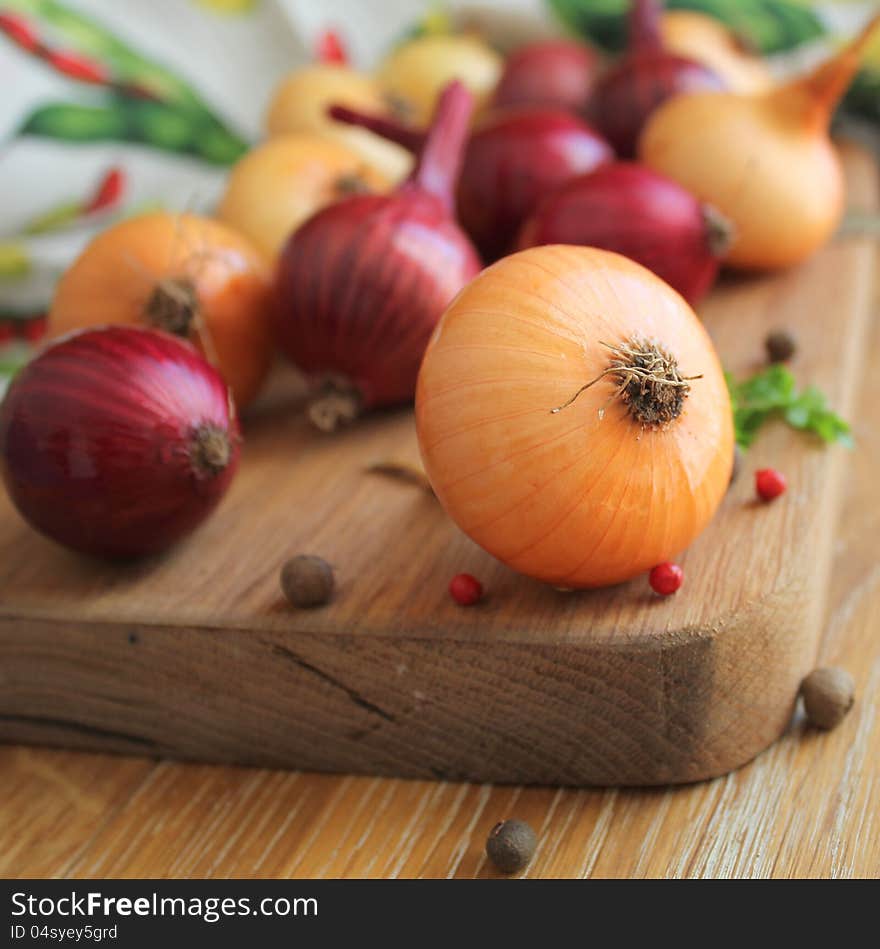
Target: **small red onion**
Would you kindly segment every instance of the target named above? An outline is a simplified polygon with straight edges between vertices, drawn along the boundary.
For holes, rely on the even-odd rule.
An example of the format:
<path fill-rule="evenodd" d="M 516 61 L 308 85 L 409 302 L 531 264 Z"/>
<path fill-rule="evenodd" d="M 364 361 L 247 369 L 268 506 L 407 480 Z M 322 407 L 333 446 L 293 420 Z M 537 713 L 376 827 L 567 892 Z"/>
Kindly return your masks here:
<path fill-rule="evenodd" d="M 308 413 L 318 427 L 329 431 L 366 409 L 406 402 L 413 398 L 419 365 L 432 331 L 450 300 L 482 267 L 475 250 L 453 218 L 453 194 L 473 105 L 472 97 L 461 82 L 453 82 L 444 90 L 412 176 L 392 195 L 356 195 L 319 211 L 291 235 L 282 251 L 277 272 L 276 326 L 278 343 L 289 358 L 311 377 L 316 392 Z"/>
<path fill-rule="evenodd" d="M 459 219 L 487 259 L 494 260 L 508 252 L 519 228 L 542 198 L 573 177 L 588 172 L 613 159 L 614 155 L 608 144 L 581 119 L 562 111 L 532 108 L 500 111 L 490 115 L 472 134 L 467 150 L 457 196 Z"/>
<path fill-rule="evenodd" d="M 638 164 L 621 162 L 607 165 L 590 174 L 572 180 L 542 201 L 535 213 L 525 224 L 518 238 L 518 249 L 544 244 L 577 244 L 615 251 L 649 268 L 692 303 L 697 302 L 710 288 L 716 279 L 721 261 L 731 241 L 731 227 L 717 211 L 703 204 L 674 181 Z"/>
<path fill-rule="evenodd" d="M 467 146 L 457 192 L 458 213 L 463 226 L 487 260 L 495 260 L 508 251 L 520 226 L 542 198 L 573 177 L 591 170 L 613 159 L 613 152 L 606 142 L 581 119 L 561 110 L 541 108 L 501 109 L 488 115 L 473 131 Z M 423 134 L 384 118 L 367 116 L 342 107 L 333 107 L 330 114 L 336 119 L 368 128 L 412 150 L 417 149 Z"/>
<path fill-rule="evenodd" d="M 38 531 L 64 545 L 89 554 L 122 559 L 160 552 L 195 529 L 218 504 L 237 470 L 240 434 L 227 388 L 220 375 L 188 343 L 155 330 L 117 326 L 74 333 L 57 341 L 19 372 L 0 407 L 0 460 L 9 495 L 23 517 Z"/>
<path fill-rule="evenodd" d="M 599 58 L 595 52 L 583 43 L 566 39 L 549 39 L 528 44 L 517 49 L 507 59 L 503 73 L 495 90 L 492 102 L 495 107 L 526 106 L 539 106 L 564 109 L 580 113 L 584 110 L 599 68 Z"/>
<path fill-rule="evenodd" d="M 657 0 L 634 0 L 631 7 L 629 47 L 623 59 L 596 81 L 586 113 L 597 128 L 609 140 L 620 158 L 633 158 L 636 153 L 639 136 L 652 112 L 667 99 L 677 94 L 725 88 L 722 80 L 706 66 L 667 51 L 663 47 L 660 29 L 662 3 Z"/>

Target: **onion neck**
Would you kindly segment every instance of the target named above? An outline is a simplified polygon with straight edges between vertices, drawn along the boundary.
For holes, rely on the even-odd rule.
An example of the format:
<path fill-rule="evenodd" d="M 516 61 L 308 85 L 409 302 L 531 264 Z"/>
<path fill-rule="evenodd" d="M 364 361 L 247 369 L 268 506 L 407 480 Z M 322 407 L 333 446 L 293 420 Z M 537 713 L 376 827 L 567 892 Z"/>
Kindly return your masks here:
<path fill-rule="evenodd" d="M 439 98 L 424 145 L 419 154 L 410 182 L 441 200 L 452 213 L 454 207 L 454 193 L 463 159 L 464 149 L 474 105 L 473 96 L 462 82 L 455 80 L 445 87 Z"/>
<path fill-rule="evenodd" d="M 418 156 L 416 166 L 408 182 L 440 199 L 451 212 L 454 208 L 454 193 L 463 159 L 464 149 L 474 105 L 472 94 L 460 81 L 455 80 L 445 87 L 439 98 L 430 127 L 427 132 L 407 126 L 393 118 L 362 113 L 340 105 L 331 106 L 328 111 L 329 116 L 338 121 L 367 129 L 405 148 Z"/>
<path fill-rule="evenodd" d="M 426 136 L 425 132 L 408 126 L 397 119 L 384 116 L 366 114 L 342 105 L 334 105 L 329 108 L 328 113 L 331 118 L 346 124 L 364 128 L 382 137 L 403 147 L 412 153 L 417 154 L 421 151 L 425 144 Z"/>
<path fill-rule="evenodd" d="M 663 5 L 661 0 L 632 0 L 628 20 L 628 52 L 632 54 L 657 51 L 664 49 L 661 28 L 661 17 Z"/>
<path fill-rule="evenodd" d="M 769 93 L 769 98 L 774 107 L 782 113 L 792 117 L 807 130 L 818 132 L 827 130 L 832 113 L 849 86 L 860 65 L 864 51 L 880 28 L 880 14 L 876 14 L 866 25 L 856 38 L 839 52 L 805 76 L 792 80 Z"/>

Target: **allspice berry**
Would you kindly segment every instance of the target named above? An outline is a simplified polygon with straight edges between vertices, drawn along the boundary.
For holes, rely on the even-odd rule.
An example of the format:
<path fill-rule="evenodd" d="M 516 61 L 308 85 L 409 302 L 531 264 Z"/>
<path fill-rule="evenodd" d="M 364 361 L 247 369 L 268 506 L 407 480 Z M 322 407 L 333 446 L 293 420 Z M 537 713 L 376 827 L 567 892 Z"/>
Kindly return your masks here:
<path fill-rule="evenodd" d="M 827 667 L 814 669 L 801 683 L 801 692 L 807 717 L 812 724 L 823 729 L 835 728 L 844 718 L 854 703 L 855 697 L 855 683 L 849 672 L 840 668 Z"/>
<path fill-rule="evenodd" d="M 785 330 L 779 330 L 769 333 L 765 339 L 765 347 L 769 361 L 772 363 L 778 363 L 787 361 L 793 357 L 797 348 L 796 342 L 791 333 Z"/>
<path fill-rule="evenodd" d="M 529 824 L 520 820 L 505 820 L 495 825 L 489 834 L 486 844 L 487 855 L 496 868 L 505 873 L 515 873 L 525 868 L 535 853 L 537 842 L 535 834 Z"/>
<path fill-rule="evenodd" d="M 289 602 L 296 607 L 311 608 L 323 605 L 329 602 L 333 595 L 335 583 L 332 567 L 322 558 L 312 555 L 298 555 L 285 562 L 281 570 L 280 580 L 282 591 Z"/>

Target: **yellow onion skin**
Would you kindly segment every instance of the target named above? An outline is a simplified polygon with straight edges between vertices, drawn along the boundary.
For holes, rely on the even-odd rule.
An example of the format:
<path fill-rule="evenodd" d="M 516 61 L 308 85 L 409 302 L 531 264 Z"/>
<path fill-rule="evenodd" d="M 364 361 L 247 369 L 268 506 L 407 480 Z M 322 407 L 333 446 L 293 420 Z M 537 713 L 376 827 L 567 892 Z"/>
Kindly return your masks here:
<path fill-rule="evenodd" d="M 706 331 L 684 299 L 644 267 L 620 255 L 592 248 L 559 245 L 530 248 L 502 259 L 473 280 L 451 303 L 434 333 L 422 363 L 416 394 L 417 433 L 427 475 L 444 509 L 471 539 L 517 572 L 568 589 L 619 584 L 680 554 L 706 527 L 727 492 L 733 461 L 733 430 L 731 406 L 722 368 Z M 609 349 L 635 339 L 656 343 L 674 357 L 684 376 L 696 376 L 679 415 L 659 426 L 647 427 L 633 417 L 618 393 L 620 382 L 609 373 Z M 599 380 L 573 400 L 575 393 L 591 380 Z"/>
<path fill-rule="evenodd" d="M 639 156 L 647 166 L 672 178 L 732 222 L 735 233 L 726 262 L 737 268 L 763 270 L 787 267 L 805 260 L 830 238 L 841 220 L 845 202 L 845 185 L 841 162 L 828 134 L 831 114 L 858 69 L 863 53 L 880 28 L 880 13 L 871 19 L 853 41 L 810 72 L 766 92 L 751 95 L 730 93 L 696 93 L 669 100 L 652 115 L 639 141 Z"/>
<path fill-rule="evenodd" d="M 790 123 L 780 122 L 777 102 L 771 95 L 760 99 L 730 94 L 701 93 L 668 101 L 655 113 L 641 137 L 639 153 L 644 164 L 678 182 L 698 198 L 712 205 L 733 224 L 733 239 L 725 260 L 726 265 L 753 270 L 785 268 L 803 261 L 826 243 L 837 227 L 843 214 L 845 185 L 840 160 L 831 142 L 794 118 Z"/>

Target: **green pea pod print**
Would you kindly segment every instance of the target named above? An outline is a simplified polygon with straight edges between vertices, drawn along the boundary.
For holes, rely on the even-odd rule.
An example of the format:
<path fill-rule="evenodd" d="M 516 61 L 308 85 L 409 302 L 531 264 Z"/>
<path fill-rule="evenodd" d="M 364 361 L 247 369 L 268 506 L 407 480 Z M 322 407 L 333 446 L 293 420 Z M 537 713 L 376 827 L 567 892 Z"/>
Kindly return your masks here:
<path fill-rule="evenodd" d="M 49 137 L 70 142 L 124 141 L 137 143 L 168 151 L 193 155 L 213 164 L 222 165 L 233 163 L 246 151 L 248 144 L 210 116 L 161 103 L 130 99 L 119 95 L 104 105 L 88 106 L 69 103 L 54 103 L 39 107 L 20 128 L 20 134 Z"/>
<path fill-rule="evenodd" d="M 687 9 L 710 15 L 724 23 L 765 54 L 787 50 L 826 35 L 826 28 L 814 11 L 795 0 L 669 0 L 668 9 Z M 610 51 L 618 51 L 626 45 L 626 17 L 629 7 L 629 0 L 547 0 L 548 4 L 560 20 L 571 29 Z"/>
<path fill-rule="evenodd" d="M 117 106 L 88 106 L 69 103 L 52 103 L 37 108 L 28 118 L 19 130 L 19 134 L 41 136 L 75 142 L 88 142 L 112 140 L 124 141 L 128 138 L 125 111 Z"/>

